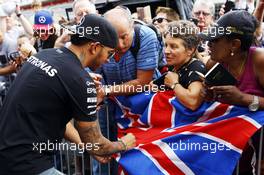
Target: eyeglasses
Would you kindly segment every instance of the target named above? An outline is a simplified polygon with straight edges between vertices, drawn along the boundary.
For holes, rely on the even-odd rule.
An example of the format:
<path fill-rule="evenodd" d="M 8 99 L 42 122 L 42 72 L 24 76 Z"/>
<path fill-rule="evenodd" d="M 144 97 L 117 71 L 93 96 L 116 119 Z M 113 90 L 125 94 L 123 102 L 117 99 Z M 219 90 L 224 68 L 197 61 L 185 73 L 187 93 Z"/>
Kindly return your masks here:
<path fill-rule="evenodd" d="M 161 17 L 157 18 L 154 18 L 152 22 L 154 25 L 155 22 L 162 23 L 164 21 L 162 20 L 170 21 L 168 19 Z"/>
<path fill-rule="evenodd" d="M 108 52 L 108 57 L 107 58 L 109 59 L 115 55 L 115 51 L 113 50 L 109 51 Z M 104 48 L 106 47 L 100 43 L 101 47 Z"/>
<path fill-rule="evenodd" d="M 115 51 L 109 51 L 108 54 L 108 59 L 113 57 L 115 55 Z"/>
<path fill-rule="evenodd" d="M 201 14 L 206 17 L 210 15 L 211 14 L 203 11 L 198 11 L 193 13 L 197 16 L 201 16 L 199 15 Z"/>

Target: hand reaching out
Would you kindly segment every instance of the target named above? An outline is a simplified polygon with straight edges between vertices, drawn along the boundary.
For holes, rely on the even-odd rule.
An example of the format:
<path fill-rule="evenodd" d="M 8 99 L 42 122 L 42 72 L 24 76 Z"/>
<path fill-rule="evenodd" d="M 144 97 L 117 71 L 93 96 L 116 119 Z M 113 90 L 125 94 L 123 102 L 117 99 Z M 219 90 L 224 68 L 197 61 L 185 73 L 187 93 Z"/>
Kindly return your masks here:
<path fill-rule="evenodd" d="M 124 146 L 127 147 L 124 149 L 126 150 L 124 151 L 129 150 L 135 147 L 136 145 L 136 140 L 135 136 L 131 133 L 128 133 L 128 134 L 124 136 L 119 140 L 125 144 Z"/>

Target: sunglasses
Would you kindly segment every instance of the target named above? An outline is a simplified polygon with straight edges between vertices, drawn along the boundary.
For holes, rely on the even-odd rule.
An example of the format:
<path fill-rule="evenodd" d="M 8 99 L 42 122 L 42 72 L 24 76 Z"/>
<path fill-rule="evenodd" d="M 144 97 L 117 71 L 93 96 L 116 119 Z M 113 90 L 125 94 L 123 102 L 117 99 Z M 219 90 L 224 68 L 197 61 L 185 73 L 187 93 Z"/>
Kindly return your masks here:
<path fill-rule="evenodd" d="M 206 17 L 210 15 L 211 14 L 203 11 L 198 11 L 193 13 L 197 16 L 201 16 L 199 15 L 201 14 Z"/>
<path fill-rule="evenodd" d="M 154 25 L 155 22 L 162 23 L 164 20 L 169 21 L 168 19 L 161 17 L 157 18 L 154 18 L 152 22 Z"/>
<path fill-rule="evenodd" d="M 115 54 L 115 52 L 113 51 L 109 51 L 108 54 L 108 58 L 112 58 Z"/>

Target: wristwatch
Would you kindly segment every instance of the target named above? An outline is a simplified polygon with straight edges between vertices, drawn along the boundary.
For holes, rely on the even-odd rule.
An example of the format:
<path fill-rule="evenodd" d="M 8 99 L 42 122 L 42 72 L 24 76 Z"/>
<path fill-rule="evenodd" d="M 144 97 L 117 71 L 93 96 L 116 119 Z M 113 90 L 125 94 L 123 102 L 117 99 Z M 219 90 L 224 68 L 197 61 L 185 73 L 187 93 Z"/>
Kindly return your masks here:
<path fill-rule="evenodd" d="M 251 104 L 250 103 L 248 107 L 250 111 L 254 112 L 258 110 L 259 106 L 259 97 L 254 95 L 253 96 L 253 100 Z"/>
<path fill-rule="evenodd" d="M 110 88 L 106 86 L 104 89 L 105 95 L 107 98 L 110 94 L 111 90 Z"/>

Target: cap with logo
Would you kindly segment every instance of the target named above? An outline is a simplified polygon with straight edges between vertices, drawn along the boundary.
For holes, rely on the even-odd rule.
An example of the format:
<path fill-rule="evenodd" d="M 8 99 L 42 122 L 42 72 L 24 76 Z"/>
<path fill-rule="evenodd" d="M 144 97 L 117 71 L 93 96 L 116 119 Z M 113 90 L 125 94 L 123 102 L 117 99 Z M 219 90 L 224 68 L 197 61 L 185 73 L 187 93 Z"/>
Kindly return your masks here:
<path fill-rule="evenodd" d="M 48 30 L 53 27 L 53 21 L 52 14 L 48 11 L 44 10 L 40 10 L 35 13 L 34 22 L 33 28 L 36 30 Z"/>
<path fill-rule="evenodd" d="M 118 44 L 118 36 L 117 32 L 113 26 L 103 17 L 95 14 L 88 14 L 83 17 L 80 22 L 76 27 L 76 36 L 77 34 L 79 38 L 81 37 L 85 37 L 86 39 L 95 41 L 99 42 L 103 45 L 112 48 L 116 48 Z"/>
<path fill-rule="evenodd" d="M 217 39 L 221 37 L 233 34 L 242 35 L 253 35 L 256 29 L 258 21 L 255 17 L 246 11 L 244 10 L 239 10 L 235 11 L 231 11 L 219 18 L 215 25 L 214 25 L 206 31 L 202 33 L 204 38 L 207 40 L 212 40 Z"/>

